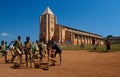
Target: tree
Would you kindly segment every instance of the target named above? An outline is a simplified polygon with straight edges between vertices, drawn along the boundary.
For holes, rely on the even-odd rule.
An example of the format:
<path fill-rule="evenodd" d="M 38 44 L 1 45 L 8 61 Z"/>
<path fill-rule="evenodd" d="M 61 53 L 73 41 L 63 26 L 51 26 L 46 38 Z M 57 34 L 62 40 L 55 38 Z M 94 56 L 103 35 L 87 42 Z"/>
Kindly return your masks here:
<path fill-rule="evenodd" d="M 105 38 L 109 39 L 109 38 L 114 36 L 110 35 L 109 35 Z"/>

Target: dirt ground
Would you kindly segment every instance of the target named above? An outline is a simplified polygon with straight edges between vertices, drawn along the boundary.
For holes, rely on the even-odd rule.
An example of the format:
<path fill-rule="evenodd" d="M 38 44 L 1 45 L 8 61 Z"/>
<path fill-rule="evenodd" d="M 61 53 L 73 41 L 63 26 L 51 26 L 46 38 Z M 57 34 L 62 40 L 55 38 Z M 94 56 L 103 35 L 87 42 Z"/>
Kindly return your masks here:
<path fill-rule="evenodd" d="M 49 70 L 48 71 L 42 70 L 44 69 L 26 68 L 16 69 L 10 68 L 14 65 L 12 64 L 6 64 L 3 62 L 3 58 L 4 57 L 0 58 L 0 77 L 120 77 L 120 52 L 116 52 L 100 53 L 84 51 L 63 51 L 63 56 L 62 54 L 63 60 L 63 61 L 61 66 L 51 66 Z M 57 61 L 59 60 L 57 54 Z"/>

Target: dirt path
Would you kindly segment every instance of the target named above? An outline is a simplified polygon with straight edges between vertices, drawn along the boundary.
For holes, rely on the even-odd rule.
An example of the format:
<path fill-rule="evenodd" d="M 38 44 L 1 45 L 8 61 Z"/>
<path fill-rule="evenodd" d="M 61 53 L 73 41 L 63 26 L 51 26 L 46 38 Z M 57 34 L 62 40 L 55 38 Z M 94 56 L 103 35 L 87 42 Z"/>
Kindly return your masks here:
<path fill-rule="evenodd" d="M 83 51 L 63 51 L 63 64 L 60 66 L 54 66 L 50 67 L 50 70 L 48 71 L 44 71 L 46 70 L 31 68 L 33 69 L 28 68 L 20 69 L 13 69 L 11 68 L 12 64 L 5 64 L 2 59 L 1 57 L 0 60 L 0 77 L 120 77 L 120 52 L 116 52 L 102 53 L 91 52 Z M 58 59 L 58 54 L 57 56 L 57 61 Z"/>

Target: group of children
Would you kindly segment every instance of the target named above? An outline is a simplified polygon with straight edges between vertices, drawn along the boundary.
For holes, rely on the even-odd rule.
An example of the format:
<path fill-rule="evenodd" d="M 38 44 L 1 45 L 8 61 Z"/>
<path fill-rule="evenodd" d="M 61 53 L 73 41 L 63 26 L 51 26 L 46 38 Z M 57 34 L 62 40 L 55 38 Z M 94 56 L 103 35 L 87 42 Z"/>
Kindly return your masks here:
<path fill-rule="evenodd" d="M 108 39 L 106 39 L 105 42 L 106 47 L 106 51 L 107 53 L 110 49 L 111 51 L 111 46 L 110 45 L 112 44 L 110 40 Z M 96 41 L 95 38 L 92 38 L 92 42 L 93 50 L 97 50 L 96 49 L 98 45 L 97 43 L 96 45 Z M 83 50 L 85 47 L 84 43 L 81 43 L 80 46 Z"/>
<path fill-rule="evenodd" d="M 7 53 L 8 53 L 7 49 L 8 47 L 11 51 L 12 49 L 12 58 L 11 60 L 13 63 L 16 56 L 20 56 L 20 63 L 22 63 L 22 54 L 25 54 L 25 59 L 27 63 L 28 59 L 28 58 L 32 58 L 34 56 L 32 55 L 39 54 L 40 56 L 40 60 L 43 60 L 41 59 L 45 56 L 44 55 L 48 53 L 48 51 L 54 52 L 54 54 L 50 56 L 53 58 L 55 58 L 57 53 L 58 55 L 59 53 L 60 61 L 60 66 L 62 63 L 62 55 L 61 57 L 62 53 L 62 50 L 60 46 L 52 39 L 47 42 L 48 43 L 36 40 L 36 42 L 34 43 L 31 41 L 29 36 L 26 37 L 26 40 L 23 44 L 21 41 L 21 36 L 18 36 L 17 40 L 12 41 L 12 42 L 7 46 L 4 40 L 2 41 L 1 42 L 0 48 L 0 52 L 3 53 L 4 57 L 5 55 L 5 60 L 6 64 L 8 62 L 7 57 Z M 26 62 L 26 66 L 28 67 L 28 65 Z M 12 47 L 11 45 L 12 43 Z"/>

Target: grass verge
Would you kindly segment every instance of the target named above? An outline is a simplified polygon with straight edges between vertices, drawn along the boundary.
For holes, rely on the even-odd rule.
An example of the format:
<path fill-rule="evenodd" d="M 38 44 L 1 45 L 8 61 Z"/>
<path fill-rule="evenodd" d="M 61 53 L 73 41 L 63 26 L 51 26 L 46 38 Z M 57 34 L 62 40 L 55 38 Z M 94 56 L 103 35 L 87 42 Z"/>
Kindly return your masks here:
<path fill-rule="evenodd" d="M 85 45 L 84 48 L 84 50 L 89 50 L 87 51 L 94 52 L 106 52 L 106 46 L 105 45 L 101 45 L 97 46 L 96 50 L 94 50 L 92 45 Z M 80 46 L 70 45 L 66 45 L 68 46 L 61 46 L 63 50 L 73 50 L 78 51 L 79 50 L 83 50 Z M 120 44 L 113 44 L 112 43 L 110 52 L 115 52 L 120 51 Z"/>

